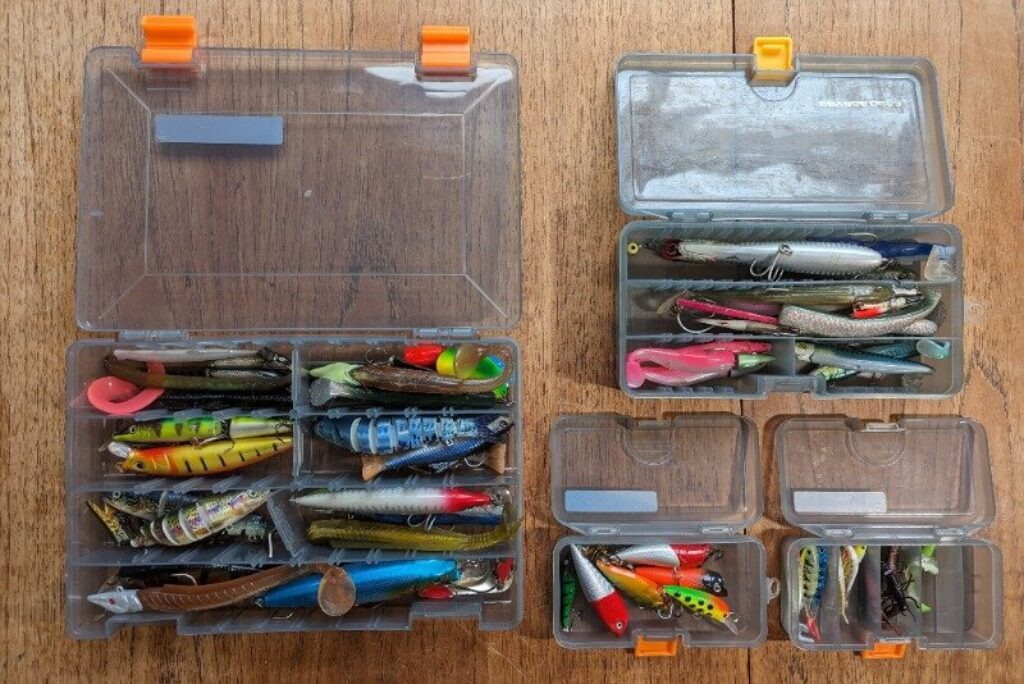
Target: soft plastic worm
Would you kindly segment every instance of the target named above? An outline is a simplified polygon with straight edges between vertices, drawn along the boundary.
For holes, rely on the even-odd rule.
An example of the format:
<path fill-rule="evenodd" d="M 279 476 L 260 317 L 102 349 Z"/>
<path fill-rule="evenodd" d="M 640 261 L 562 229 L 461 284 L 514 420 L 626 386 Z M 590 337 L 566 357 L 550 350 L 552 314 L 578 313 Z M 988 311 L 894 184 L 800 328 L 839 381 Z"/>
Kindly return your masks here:
<path fill-rule="evenodd" d="M 275 377 L 248 376 L 210 377 L 198 375 L 179 375 L 151 373 L 138 367 L 132 362 L 120 361 L 111 355 L 104 358 L 104 365 L 107 373 L 138 386 L 145 387 L 192 391 L 210 391 L 229 392 L 252 391 L 269 391 L 289 387 L 291 383 L 291 375 L 287 374 Z"/>

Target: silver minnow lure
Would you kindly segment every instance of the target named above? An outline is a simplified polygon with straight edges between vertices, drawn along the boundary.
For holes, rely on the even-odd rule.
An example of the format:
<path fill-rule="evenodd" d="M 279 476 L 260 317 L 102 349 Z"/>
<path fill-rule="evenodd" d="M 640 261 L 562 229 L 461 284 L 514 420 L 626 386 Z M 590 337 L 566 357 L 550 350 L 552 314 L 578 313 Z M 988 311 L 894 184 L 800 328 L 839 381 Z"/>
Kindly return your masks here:
<path fill-rule="evenodd" d="M 914 307 L 903 310 L 897 314 L 887 314 L 867 319 L 856 319 L 841 315 L 827 313 L 785 304 L 779 314 L 779 324 L 796 331 L 801 334 L 828 337 L 869 337 L 899 333 L 909 334 L 908 329 L 913 325 L 924 319 L 934 311 L 942 297 L 938 291 L 926 291 L 923 296 L 923 301 Z"/>
<path fill-rule="evenodd" d="M 663 567 L 675 568 L 679 566 L 679 557 L 669 544 L 646 544 L 632 546 L 619 550 L 614 554 L 614 558 L 618 561 L 632 565 L 652 565 Z"/>
<path fill-rule="evenodd" d="M 759 277 L 764 276 L 773 280 L 778 279 L 785 271 L 813 275 L 850 275 L 866 273 L 878 269 L 885 261 L 881 254 L 868 246 L 839 243 L 809 241 L 733 243 L 699 240 L 666 240 L 660 244 L 659 254 L 666 259 L 693 262 L 725 262 L 749 264 L 752 275 Z"/>
<path fill-rule="evenodd" d="M 930 374 L 934 371 L 930 366 L 896 357 L 862 351 L 848 350 L 826 347 L 804 342 L 796 342 L 796 355 L 798 359 L 826 366 L 832 366 L 859 372 L 891 374 L 914 374 L 923 375 Z"/>
<path fill-rule="evenodd" d="M 296 505 L 323 510 L 342 511 L 360 514 L 392 514 L 419 515 L 443 513 L 455 513 L 476 507 L 493 505 L 498 499 L 489 492 L 458 487 L 439 488 L 435 487 L 386 487 L 369 489 L 352 489 L 333 491 L 318 491 L 297 496 L 292 500 Z"/>
<path fill-rule="evenodd" d="M 144 526 L 139 537 L 131 542 L 133 546 L 151 546 L 155 544 L 170 546 L 185 546 L 207 538 L 225 529 L 244 518 L 262 505 L 270 496 L 270 490 L 255 491 L 249 490 L 210 495 L 163 517 L 155 519 Z"/>
<path fill-rule="evenodd" d="M 615 592 L 615 588 L 608 580 L 584 554 L 577 545 L 570 545 L 570 551 L 582 591 L 590 603 L 596 602 Z"/>

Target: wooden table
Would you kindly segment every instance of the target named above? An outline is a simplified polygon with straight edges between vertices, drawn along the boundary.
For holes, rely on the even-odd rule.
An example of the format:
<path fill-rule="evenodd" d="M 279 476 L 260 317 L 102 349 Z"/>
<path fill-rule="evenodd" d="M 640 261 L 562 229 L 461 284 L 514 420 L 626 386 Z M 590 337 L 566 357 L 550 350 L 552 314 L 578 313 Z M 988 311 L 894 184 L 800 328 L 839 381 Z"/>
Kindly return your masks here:
<path fill-rule="evenodd" d="M 1024 507 L 1020 425 L 1024 408 L 1024 375 L 1015 346 L 1024 334 L 1020 309 L 1022 188 L 1021 41 L 1024 16 L 1008 1 L 942 2 L 770 0 L 621 0 L 510 2 L 439 1 L 169 2 L 7 0 L 4 15 L 0 148 L 0 312 L 4 341 L 0 352 L 1 530 L 3 680 L 125 678 L 174 681 L 314 678 L 547 680 L 551 678 L 737 681 L 795 679 L 905 681 L 916 676 L 945 680 L 1016 679 L 1024 652 L 1021 584 L 1024 549 L 1016 523 Z M 168 626 L 124 630 L 109 642 L 75 643 L 64 629 L 63 376 L 65 347 L 79 336 L 73 310 L 76 185 L 84 54 L 93 45 L 138 44 L 137 18 L 142 13 L 196 13 L 205 45 L 380 50 L 415 49 L 420 23 L 471 23 L 477 49 L 513 53 L 521 66 L 523 191 L 524 317 L 515 333 L 524 350 L 527 567 L 526 616 L 518 631 L 480 634 L 470 623 L 420 623 L 412 633 L 342 633 L 176 639 Z M 966 389 L 951 401 L 815 401 L 803 396 L 776 396 L 761 402 L 636 402 L 617 391 L 614 373 L 615 248 L 625 218 L 617 204 L 611 75 L 618 55 L 634 51 L 727 53 L 747 50 L 756 35 L 792 35 L 798 53 L 928 55 L 937 65 L 958 199 L 946 218 L 965 233 L 967 298 L 973 306 L 966 330 Z M 637 659 L 626 652 L 568 652 L 556 646 L 550 635 L 550 550 L 563 531 L 549 513 L 548 428 L 558 413 L 606 411 L 651 418 L 670 411 L 741 411 L 763 427 L 772 415 L 803 413 L 845 413 L 872 419 L 898 414 L 962 414 L 980 419 L 988 429 L 999 511 L 997 523 L 983 533 L 1004 551 L 1005 635 L 999 650 L 973 653 L 913 652 L 902 662 L 865 662 L 850 654 L 816 655 L 795 650 L 779 626 L 777 602 L 771 606 L 769 643 L 756 650 L 685 650 L 673 659 Z M 791 531 L 781 520 L 773 455 L 765 447 L 766 519 L 752 530 L 769 548 L 769 573 L 778 576 L 778 542 Z"/>

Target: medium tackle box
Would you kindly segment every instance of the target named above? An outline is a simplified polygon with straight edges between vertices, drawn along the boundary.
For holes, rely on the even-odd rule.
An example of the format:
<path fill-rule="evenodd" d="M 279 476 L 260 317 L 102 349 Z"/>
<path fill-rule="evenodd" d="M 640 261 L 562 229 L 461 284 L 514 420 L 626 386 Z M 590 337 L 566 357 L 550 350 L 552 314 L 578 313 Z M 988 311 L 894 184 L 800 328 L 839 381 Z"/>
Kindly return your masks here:
<path fill-rule="evenodd" d="M 634 218 L 622 231 L 618 259 L 618 378 L 623 391 L 635 398 L 762 398 L 773 392 L 807 392 L 819 398 L 916 398 L 950 396 L 963 385 L 962 241 L 956 226 L 923 221 L 952 207 L 953 187 L 945 143 L 936 71 L 928 59 L 799 55 L 794 61 L 789 38 L 760 38 L 752 54 L 702 55 L 629 54 L 620 59 L 615 75 L 619 199 L 624 212 Z M 683 328 L 673 316 L 656 313 L 657 305 L 684 290 L 695 300 L 712 291 L 748 291 L 767 286 L 796 289 L 820 284 L 895 285 L 935 291 L 941 296 L 933 341 L 948 349 L 946 358 L 920 358 L 933 372 L 906 383 L 898 375 L 832 383 L 803 371 L 796 344 L 877 344 L 902 340 L 897 336 L 840 340 L 771 333 L 760 334 Z M 924 267 L 915 268 L 913 278 L 806 280 L 785 273 L 775 283 L 753 277 L 748 266 L 734 263 L 685 263 L 662 259 L 654 251 L 636 247 L 669 238 L 742 242 L 916 240 L 941 246 L 945 262 L 926 279 Z M 639 348 L 670 347 L 724 340 L 757 340 L 770 343 L 772 362 L 751 373 L 678 388 L 648 383 L 630 388 L 626 378 L 626 355 Z"/>
<path fill-rule="evenodd" d="M 767 604 L 778 592 L 777 581 L 766 576 L 765 548 L 759 540 L 741 533 L 762 516 L 763 502 L 759 441 L 756 426 L 746 417 L 723 413 L 677 415 L 665 420 L 639 420 L 615 414 L 563 415 L 553 423 L 550 440 L 552 510 L 556 520 L 576 534 L 560 538 L 552 553 L 552 630 L 558 644 L 568 649 L 607 649 L 632 647 L 639 656 L 674 655 L 680 642 L 691 647 L 753 647 L 763 643 L 767 634 Z M 704 567 L 722 574 L 728 594 L 725 600 L 739 621 L 736 633 L 690 614 L 662 617 L 656 610 L 641 608 L 624 596 L 630 615 L 627 631 L 619 638 L 607 629 L 580 590 L 576 591 L 570 630 L 564 631 L 561 624 L 561 572 L 570 557 L 570 545 L 605 548 L 657 543 L 674 544 L 710 544 L 722 550 L 719 557 L 708 560 Z"/>
<path fill-rule="evenodd" d="M 518 516 L 522 514 L 522 416 L 518 346 L 512 338 L 480 338 L 478 330 L 514 328 L 521 314 L 519 90 L 517 64 L 511 55 L 472 53 L 468 29 L 425 27 L 420 53 L 202 47 L 193 22 L 182 17 L 144 18 L 145 48 L 99 47 L 85 58 L 77 246 L 76 316 L 82 330 L 117 336 L 78 341 L 68 349 L 66 471 L 67 541 L 66 614 L 68 631 L 77 638 L 107 638 L 123 625 L 171 621 L 182 634 L 324 630 L 408 629 L 420 618 L 473 618 L 483 630 L 509 629 L 520 623 L 523 607 L 522 535 L 485 551 L 441 554 L 453 558 L 513 558 L 515 578 L 507 592 L 440 600 L 413 599 L 357 608 L 337 619 L 313 609 L 281 610 L 234 607 L 189 614 L 110 614 L 85 600 L 115 571 L 136 568 L 255 568 L 266 564 L 365 561 L 431 556 L 418 552 L 311 549 L 290 500 L 294 492 L 315 487 L 368 488 L 349 459 L 311 433 L 311 423 L 320 416 L 464 415 L 469 410 L 321 410 L 310 403 L 305 369 L 326 361 L 361 362 L 378 347 L 429 341 L 455 345 L 469 341 L 505 346 L 516 365 L 507 405 L 488 411 L 513 417 L 505 475 L 461 470 L 436 477 L 410 475 L 389 484 L 504 487 Z M 101 414 L 87 402 L 86 387 L 104 372 L 103 356 L 117 349 L 194 349 L 212 346 L 271 347 L 291 359 L 291 402 L 282 410 L 294 420 L 293 452 L 220 477 L 151 478 L 119 473 L 102 447 L 125 418 Z M 117 547 L 85 501 L 108 493 L 218 492 L 243 489 L 272 491 L 261 511 L 277 527 L 272 546 L 238 543 L 140 549 Z M 166 410 L 132 415 L 136 420 L 171 416 Z"/>
<path fill-rule="evenodd" d="M 1000 549 L 973 535 L 994 520 L 995 504 L 985 430 L 979 423 L 957 416 L 915 417 L 888 423 L 865 422 L 840 416 L 787 418 L 780 423 L 774 438 L 784 519 L 816 536 L 788 540 L 783 550 L 784 580 L 782 598 L 782 624 L 797 647 L 815 651 L 858 650 L 870 657 L 900 657 L 910 643 L 928 649 L 984 649 L 997 647 L 1002 635 L 1002 570 Z M 826 550 L 827 564 L 817 611 L 817 639 L 808 632 L 801 584 L 802 550 Z M 843 547 L 861 549 L 862 557 L 856 572 L 840 568 Z M 895 572 L 898 588 L 888 578 L 890 566 Z"/>

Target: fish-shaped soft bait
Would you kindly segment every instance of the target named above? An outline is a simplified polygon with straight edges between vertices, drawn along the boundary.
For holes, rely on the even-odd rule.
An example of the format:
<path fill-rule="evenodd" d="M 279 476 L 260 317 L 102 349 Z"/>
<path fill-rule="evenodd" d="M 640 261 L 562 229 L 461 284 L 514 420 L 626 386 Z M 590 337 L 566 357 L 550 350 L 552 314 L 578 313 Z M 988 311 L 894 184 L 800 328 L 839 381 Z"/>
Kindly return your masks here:
<path fill-rule="evenodd" d="M 142 527 L 140 536 L 132 541 L 132 546 L 151 546 L 155 545 L 176 546 L 189 545 L 205 539 L 226 529 L 233 524 L 243 519 L 262 505 L 270 496 L 270 490 L 261 491 L 240 491 L 209 495 L 200 499 L 195 503 L 146 524 Z"/>
<path fill-rule="evenodd" d="M 521 520 L 510 521 L 508 517 L 512 514 L 507 509 L 505 521 L 495 529 L 473 534 L 436 529 L 426 530 L 406 526 L 347 519 L 314 520 L 308 527 L 307 536 L 312 543 L 327 543 L 335 548 L 364 549 L 382 548 L 440 552 L 445 551 L 463 551 L 485 549 L 509 540 L 513 537 L 521 524 Z"/>
<path fill-rule="evenodd" d="M 390 454 L 415 449 L 434 444 L 447 444 L 459 439 L 478 438 L 491 436 L 490 425 L 495 421 L 494 416 L 452 417 L 390 417 L 368 418 L 364 417 L 326 418 L 319 420 L 314 427 L 315 434 L 319 437 L 356 453 L 375 454 Z"/>
<path fill-rule="evenodd" d="M 629 623 L 629 611 L 621 595 L 616 589 L 588 559 L 577 545 L 570 545 L 570 552 L 582 592 L 607 628 L 616 636 L 621 637 L 625 632 Z"/>
<path fill-rule="evenodd" d="M 613 560 L 631 565 L 650 565 L 671 568 L 696 568 L 701 566 L 706 562 L 720 556 L 722 552 L 720 548 L 707 544 L 647 544 L 632 546 L 617 550 L 611 554 Z"/>

